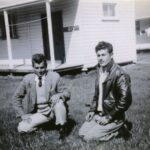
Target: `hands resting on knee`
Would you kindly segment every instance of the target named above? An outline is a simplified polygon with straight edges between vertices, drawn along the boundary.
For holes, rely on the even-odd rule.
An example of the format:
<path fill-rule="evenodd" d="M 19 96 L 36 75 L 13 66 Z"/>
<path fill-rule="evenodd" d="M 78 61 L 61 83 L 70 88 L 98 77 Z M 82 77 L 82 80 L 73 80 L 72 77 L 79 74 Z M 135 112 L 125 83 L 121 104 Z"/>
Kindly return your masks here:
<path fill-rule="evenodd" d="M 57 95 L 54 95 L 51 97 L 51 101 L 53 106 L 57 104 L 55 103 L 57 103 L 61 100 L 62 100 L 61 96 L 59 94 L 55 94 Z"/>
<path fill-rule="evenodd" d="M 31 123 L 32 119 L 29 117 L 33 114 L 25 114 L 21 116 L 22 121 L 29 123 Z"/>
<path fill-rule="evenodd" d="M 94 112 L 90 112 L 86 115 L 86 119 L 85 117 L 86 121 L 90 122 L 89 121 L 93 120 L 92 119 L 96 120 L 94 121 L 101 125 L 105 125 L 109 123 L 110 123 L 110 119 L 112 119 L 106 116 L 101 116 L 97 115 L 96 116 Z"/>
<path fill-rule="evenodd" d="M 106 116 L 102 116 L 96 115 L 94 118 L 94 119 L 97 123 L 101 125 L 105 125 L 109 123 L 110 122 L 108 118 Z"/>

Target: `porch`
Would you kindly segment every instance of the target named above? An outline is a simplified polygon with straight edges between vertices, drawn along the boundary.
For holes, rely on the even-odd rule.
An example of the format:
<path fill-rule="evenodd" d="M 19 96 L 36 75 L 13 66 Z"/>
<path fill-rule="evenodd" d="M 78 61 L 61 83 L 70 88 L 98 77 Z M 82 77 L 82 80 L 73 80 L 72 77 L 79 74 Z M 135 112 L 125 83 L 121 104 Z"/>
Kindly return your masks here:
<path fill-rule="evenodd" d="M 72 55 L 69 49 L 74 50 L 72 44 L 74 42 L 70 41 L 73 40 L 71 32 L 66 34 L 64 30 L 66 22 L 71 22 L 71 24 L 74 24 L 78 3 L 78 1 L 74 1 L 64 0 L 65 1 L 59 0 L 31 0 L 27 4 L 25 1 L 12 4 L 5 7 L 0 7 L 0 22 L 0 72 L 31 72 L 33 71 L 31 63 L 31 56 L 36 53 L 44 53 L 48 62 L 48 69 L 57 70 L 67 70 L 75 67 L 76 68 L 83 66 L 83 62 L 76 60 L 71 57 L 67 57 L 69 52 L 69 56 L 73 56 Z M 72 3 L 76 3 L 75 8 L 72 15 L 70 11 L 73 11 L 68 7 L 72 7 Z M 70 13 L 72 20 L 67 21 L 66 16 Z M 65 13 L 63 12 L 65 9 Z M 78 49 L 78 47 L 75 48 Z"/>
<path fill-rule="evenodd" d="M 10 68 L 9 65 L 0 65 L 0 74 L 13 74 L 11 73 L 25 74 L 33 72 L 33 70 L 32 65 L 23 64 L 21 65 L 14 66 L 14 68 Z M 79 70 L 81 71 L 83 67 L 83 64 L 68 64 L 64 63 L 64 64 L 59 65 L 55 67 L 55 69 L 52 70 L 54 71 L 61 73 L 63 73 L 68 72 L 73 70 L 76 71 L 74 70 Z M 47 69 L 50 70 L 51 70 L 53 69 L 51 69 L 51 65 L 49 62 L 48 65 Z"/>

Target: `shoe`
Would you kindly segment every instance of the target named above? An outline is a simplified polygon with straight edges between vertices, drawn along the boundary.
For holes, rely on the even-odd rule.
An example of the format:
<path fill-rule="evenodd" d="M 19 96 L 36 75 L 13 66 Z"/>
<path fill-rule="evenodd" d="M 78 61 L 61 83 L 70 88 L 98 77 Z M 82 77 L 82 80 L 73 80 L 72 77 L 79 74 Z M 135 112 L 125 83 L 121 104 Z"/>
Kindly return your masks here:
<path fill-rule="evenodd" d="M 84 135 L 80 135 L 79 138 L 82 142 L 87 143 L 87 142 L 84 137 Z"/>
<path fill-rule="evenodd" d="M 117 137 L 121 137 L 125 139 L 123 140 L 127 140 L 131 138 L 132 137 L 132 133 L 131 135 L 130 131 L 132 128 L 132 123 L 127 121 L 125 121 L 124 125 L 120 128 L 118 132 L 119 132 L 119 133 Z"/>
<path fill-rule="evenodd" d="M 124 124 L 126 128 L 130 131 L 132 128 L 132 123 L 130 121 L 126 120 Z"/>
<path fill-rule="evenodd" d="M 62 144 L 66 139 L 66 130 L 65 123 L 64 125 L 60 125 L 59 130 L 59 135 L 60 133 L 59 140 Z"/>

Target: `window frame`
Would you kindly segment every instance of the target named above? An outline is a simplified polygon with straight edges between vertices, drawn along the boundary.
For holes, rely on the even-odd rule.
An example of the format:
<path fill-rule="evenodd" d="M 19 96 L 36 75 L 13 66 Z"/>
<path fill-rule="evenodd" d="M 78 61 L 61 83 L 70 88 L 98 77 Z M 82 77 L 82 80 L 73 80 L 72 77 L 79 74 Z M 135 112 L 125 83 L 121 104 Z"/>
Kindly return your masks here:
<path fill-rule="evenodd" d="M 103 0 L 101 6 L 102 20 L 103 21 L 119 21 L 120 20 L 119 17 L 119 5 L 118 0 Z M 106 4 L 110 5 L 114 5 L 115 6 L 114 11 L 115 11 L 115 15 L 113 16 L 104 16 L 104 5 L 108 5 Z"/>
<path fill-rule="evenodd" d="M 17 39 L 18 37 L 17 27 L 14 25 L 12 24 L 16 24 L 16 20 L 17 22 L 15 14 L 11 14 L 11 16 L 9 13 L 8 17 L 9 21 L 10 36 L 11 39 Z M 0 31 L 1 29 L 0 36 L 1 41 L 2 40 L 6 40 L 6 33 L 5 24 L 4 15 L 0 15 Z"/>

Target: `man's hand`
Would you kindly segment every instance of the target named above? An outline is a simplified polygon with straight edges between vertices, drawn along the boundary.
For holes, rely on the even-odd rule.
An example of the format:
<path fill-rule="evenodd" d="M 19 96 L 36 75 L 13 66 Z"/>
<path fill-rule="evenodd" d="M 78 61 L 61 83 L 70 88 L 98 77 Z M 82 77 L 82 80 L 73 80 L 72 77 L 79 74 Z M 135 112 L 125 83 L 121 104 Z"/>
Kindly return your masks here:
<path fill-rule="evenodd" d="M 101 125 L 105 125 L 109 123 L 110 121 L 110 119 L 105 116 L 99 116 L 95 118 L 94 118 L 97 123 Z"/>
<path fill-rule="evenodd" d="M 58 94 L 55 94 L 57 95 L 53 95 L 51 98 L 51 101 L 53 105 L 54 105 L 59 102 L 59 101 L 61 98 L 62 97 Z"/>
<path fill-rule="evenodd" d="M 33 120 L 30 118 L 31 114 L 24 114 L 26 115 L 22 115 L 21 118 L 22 120 L 28 123 L 29 123 Z"/>
<path fill-rule="evenodd" d="M 32 114 L 25 114 L 21 116 L 21 119 L 24 120 L 28 119 Z"/>
<path fill-rule="evenodd" d="M 91 121 L 95 113 L 93 112 L 89 112 L 86 116 L 86 121 Z"/>

